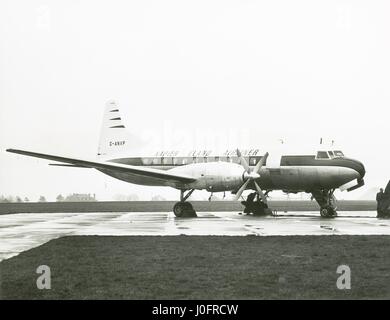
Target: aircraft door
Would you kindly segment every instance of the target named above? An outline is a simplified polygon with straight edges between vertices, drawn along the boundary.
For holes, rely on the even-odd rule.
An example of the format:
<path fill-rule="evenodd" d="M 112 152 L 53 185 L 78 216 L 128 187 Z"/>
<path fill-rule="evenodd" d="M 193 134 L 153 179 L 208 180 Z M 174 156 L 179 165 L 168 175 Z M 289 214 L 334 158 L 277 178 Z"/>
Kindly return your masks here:
<path fill-rule="evenodd" d="M 269 168 L 280 168 L 281 159 L 282 155 L 282 152 L 278 152 L 272 151 L 274 152 L 270 152 L 268 157 L 267 160 L 266 167 Z"/>

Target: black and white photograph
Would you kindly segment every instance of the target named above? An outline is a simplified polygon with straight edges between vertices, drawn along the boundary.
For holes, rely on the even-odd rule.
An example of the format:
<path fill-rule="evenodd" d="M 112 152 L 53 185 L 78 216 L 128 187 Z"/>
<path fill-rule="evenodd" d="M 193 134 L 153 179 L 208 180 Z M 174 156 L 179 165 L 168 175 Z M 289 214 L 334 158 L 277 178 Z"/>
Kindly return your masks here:
<path fill-rule="evenodd" d="M 105 0 L 1 0 L 0 5 L 0 300 L 93 300 L 150 301 L 143 311 L 152 318 L 200 318 L 204 316 L 234 317 L 244 311 L 239 301 L 292 300 L 390 300 L 390 93 L 390 2 L 383 0 L 278 1 L 250 0 L 147 0 L 143 1 Z"/>

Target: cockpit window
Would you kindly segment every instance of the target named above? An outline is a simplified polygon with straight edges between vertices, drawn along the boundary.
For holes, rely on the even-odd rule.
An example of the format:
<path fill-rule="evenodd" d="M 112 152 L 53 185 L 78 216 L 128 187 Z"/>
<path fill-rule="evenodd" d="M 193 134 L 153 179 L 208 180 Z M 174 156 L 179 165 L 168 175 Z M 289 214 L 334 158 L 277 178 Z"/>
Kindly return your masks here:
<path fill-rule="evenodd" d="M 328 151 L 328 153 L 331 159 L 332 157 L 333 159 L 334 155 L 333 151 Z"/>
<path fill-rule="evenodd" d="M 334 155 L 338 157 L 344 157 L 344 155 L 342 151 L 334 151 Z"/>
<path fill-rule="evenodd" d="M 317 159 L 329 159 L 328 153 L 325 151 L 318 151 L 317 154 Z"/>

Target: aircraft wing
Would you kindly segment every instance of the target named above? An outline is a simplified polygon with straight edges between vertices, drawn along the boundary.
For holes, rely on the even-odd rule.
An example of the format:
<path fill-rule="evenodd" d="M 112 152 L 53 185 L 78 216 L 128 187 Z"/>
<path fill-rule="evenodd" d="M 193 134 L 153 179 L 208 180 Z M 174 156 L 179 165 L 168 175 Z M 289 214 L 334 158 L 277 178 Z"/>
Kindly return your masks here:
<path fill-rule="evenodd" d="M 79 165 L 69 164 L 58 163 L 60 164 L 54 163 L 49 163 L 49 166 L 54 166 L 65 167 L 80 168 L 91 168 L 89 167 Z"/>
<path fill-rule="evenodd" d="M 183 175 L 174 174 L 167 171 L 155 169 L 115 163 L 94 161 L 78 159 L 46 154 L 39 153 L 28 151 L 12 149 L 5 150 L 8 152 L 55 161 L 70 164 L 70 167 L 80 167 L 93 168 L 101 170 L 107 170 L 117 172 L 133 174 L 146 177 L 159 179 L 168 181 L 184 183 L 188 183 L 196 181 L 196 179 L 192 177 Z"/>

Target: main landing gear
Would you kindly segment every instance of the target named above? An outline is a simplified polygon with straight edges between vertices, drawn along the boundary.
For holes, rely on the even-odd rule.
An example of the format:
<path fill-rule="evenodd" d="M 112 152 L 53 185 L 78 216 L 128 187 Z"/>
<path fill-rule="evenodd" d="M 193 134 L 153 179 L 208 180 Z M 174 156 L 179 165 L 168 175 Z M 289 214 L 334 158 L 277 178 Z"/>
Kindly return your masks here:
<path fill-rule="evenodd" d="M 250 214 L 251 213 L 254 215 L 259 216 L 263 216 L 272 214 L 272 212 L 268 207 L 268 205 L 264 202 L 262 200 L 256 192 L 249 194 L 246 201 L 241 201 L 241 204 L 244 205 L 245 209 L 244 208 L 244 213 Z M 255 198 L 257 198 L 256 200 L 255 202 Z"/>
<path fill-rule="evenodd" d="M 173 211 L 176 217 L 197 217 L 196 213 L 191 203 L 186 201 L 190 196 L 193 193 L 194 189 L 192 189 L 185 194 L 185 190 L 181 190 L 180 201 L 175 204 L 173 208 Z"/>
<path fill-rule="evenodd" d="M 332 218 L 337 216 L 336 205 L 336 200 L 333 194 L 335 190 L 318 190 L 311 193 L 319 205 L 320 207 L 320 213 L 321 217 L 326 218 Z"/>

